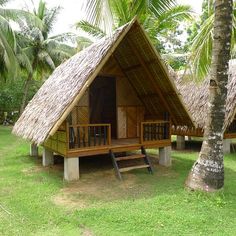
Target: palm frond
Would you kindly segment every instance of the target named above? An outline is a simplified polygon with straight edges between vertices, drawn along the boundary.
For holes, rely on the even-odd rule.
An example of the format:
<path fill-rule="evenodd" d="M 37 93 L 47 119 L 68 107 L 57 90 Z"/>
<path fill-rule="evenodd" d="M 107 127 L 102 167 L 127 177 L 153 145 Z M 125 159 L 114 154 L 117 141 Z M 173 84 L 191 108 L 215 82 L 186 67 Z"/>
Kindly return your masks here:
<path fill-rule="evenodd" d="M 85 21 L 89 22 L 91 25 L 95 25 L 99 27 L 100 29 L 108 34 L 112 32 L 113 24 L 113 18 L 111 8 L 111 2 L 114 2 L 110 0 L 87 0 L 85 5 L 84 9 L 83 9 L 86 14 L 85 19 Z"/>
<path fill-rule="evenodd" d="M 89 46 L 94 42 L 90 39 L 86 37 L 81 36 L 77 36 L 76 40 L 77 42 L 77 51 L 80 51 Z"/>
<path fill-rule="evenodd" d="M 57 19 L 57 17 L 61 9 L 61 7 L 57 6 L 59 7 L 55 7 L 49 10 L 49 9 L 46 10 L 43 17 L 44 27 L 44 34 L 46 34 L 45 37 L 47 37 L 47 36 L 52 30 L 55 23 Z"/>
<path fill-rule="evenodd" d="M 107 34 L 103 31 L 97 26 L 94 25 L 88 22 L 83 20 L 84 21 L 80 21 L 76 23 L 76 27 L 77 29 L 79 28 L 83 30 L 84 32 L 88 33 L 94 37 L 97 38 L 101 38 L 105 36 Z"/>
<path fill-rule="evenodd" d="M 192 53 L 190 60 L 193 66 L 193 70 L 196 77 L 200 79 L 204 77 L 208 72 L 210 67 L 211 61 L 212 50 L 213 32 L 213 27 L 214 15 L 211 15 L 202 25 L 199 32 L 194 39 L 192 43 L 191 51 Z"/>
<path fill-rule="evenodd" d="M 2 47 L 3 50 L 1 54 L 2 58 L 0 60 L 1 60 L 5 63 L 3 63 L 6 68 L 6 69 L 8 72 L 9 77 L 11 77 L 15 78 L 18 72 L 18 65 L 15 54 L 14 53 L 12 49 L 9 45 L 0 27 L 0 43 Z"/>
<path fill-rule="evenodd" d="M 173 7 L 177 5 L 177 4 L 176 0 L 164 0 L 166 1 L 160 0 L 152 0 L 148 1 L 149 6 L 148 6 L 150 10 L 157 18 L 161 15 L 168 10 L 169 10 Z"/>
<path fill-rule="evenodd" d="M 76 34 L 71 32 L 66 32 L 68 33 L 64 33 L 56 35 L 50 37 L 45 41 L 50 41 L 54 40 L 60 42 L 66 42 L 71 41 L 69 42 L 75 43 L 76 41 L 77 36 Z"/>
<path fill-rule="evenodd" d="M 6 41 L 8 44 L 12 49 L 14 52 L 16 49 L 16 41 L 15 34 L 11 27 L 9 23 L 4 17 L 0 15 L 0 26 L 1 32 L 2 32 L 4 36 Z"/>
<path fill-rule="evenodd" d="M 31 24 L 38 28 L 42 29 L 43 25 L 43 23 L 40 18 L 36 17 L 36 16 L 29 12 L 23 11 L 25 10 L 16 9 L 12 9 L 0 8 L 0 15 L 6 19 L 9 20 L 11 20 L 17 23 L 22 20 L 26 21 L 28 23 L 26 24 Z"/>
<path fill-rule="evenodd" d="M 38 60 L 42 63 L 46 65 L 52 70 L 54 70 L 56 67 L 53 61 L 48 52 L 44 51 L 42 51 L 38 53 Z"/>

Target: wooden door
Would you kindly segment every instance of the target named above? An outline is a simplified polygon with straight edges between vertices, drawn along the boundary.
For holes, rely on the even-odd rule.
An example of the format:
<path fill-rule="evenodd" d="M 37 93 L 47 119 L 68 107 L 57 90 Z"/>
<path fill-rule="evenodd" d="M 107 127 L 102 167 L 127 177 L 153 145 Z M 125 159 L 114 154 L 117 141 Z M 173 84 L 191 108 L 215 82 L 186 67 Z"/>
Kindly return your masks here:
<path fill-rule="evenodd" d="M 95 124 L 106 123 L 111 124 L 111 134 L 113 138 L 116 138 L 117 134 L 117 130 L 116 113 L 116 81 L 114 77 L 97 77 L 93 82 L 90 87 L 90 93 L 89 97 L 90 105 L 90 123 Z"/>

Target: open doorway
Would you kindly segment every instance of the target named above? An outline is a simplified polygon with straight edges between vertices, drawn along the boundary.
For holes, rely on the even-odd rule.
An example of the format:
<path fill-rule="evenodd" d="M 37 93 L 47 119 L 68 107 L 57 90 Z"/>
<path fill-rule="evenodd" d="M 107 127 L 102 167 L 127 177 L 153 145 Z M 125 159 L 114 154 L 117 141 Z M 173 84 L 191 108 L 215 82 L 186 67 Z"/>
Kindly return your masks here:
<path fill-rule="evenodd" d="M 116 138 L 117 136 L 117 131 L 116 98 L 116 79 L 113 77 L 101 77 L 99 76 L 94 80 L 90 87 L 89 93 L 90 109 L 90 123 L 93 124 L 99 124 L 106 123 L 111 124 L 111 134 L 112 138 Z"/>

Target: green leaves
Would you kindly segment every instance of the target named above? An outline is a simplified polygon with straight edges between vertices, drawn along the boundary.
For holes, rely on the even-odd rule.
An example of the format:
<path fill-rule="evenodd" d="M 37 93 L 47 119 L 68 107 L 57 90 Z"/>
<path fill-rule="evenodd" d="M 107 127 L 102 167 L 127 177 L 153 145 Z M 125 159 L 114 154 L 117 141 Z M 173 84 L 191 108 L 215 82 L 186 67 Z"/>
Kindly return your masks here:
<path fill-rule="evenodd" d="M 213 30 L 214 13 L 213 8 L 213 2 L 212 0 L 203 6 L 205 6 L 204 11 L 201 17 L 200 28 L 190 43 L 191 46 L 190 49 L 191 54 L 189 60 L 191 69 L 193 73 L 195 79 L 202 79 L 206 77 L 209 72 L 211 63 L 212 55 Z M 236 49 L 235 45 L 236 41 L 236 3 L 234 3 L 233 20 L 232 35 L 231 48 L 232 46 L 231 52 L 231 56 L 233 59 L 236 55 Z"/>
<path fill-rule="evenodd" d="M 87 0 L 84 10 L 86 14 L 83 20 L 82 20 L 76 24 L 77 28 L 81 29 L 96 38 L 100 38 L 109 33 L 114 29 L 132 20 L 136 16 L 147 31 L 153 42 L 158 49 L 162 43 L 161 40 L 166 42 L 171 40 L 181 22 L 192 19 L 192 12 L 190 6 L 177 5 L 176 0 L 165 0 L 167 1 L 159 0 L 103 0 L 105 1 L 97 0 Z M 163 44 L 160 48 L 164 48 Z"/>

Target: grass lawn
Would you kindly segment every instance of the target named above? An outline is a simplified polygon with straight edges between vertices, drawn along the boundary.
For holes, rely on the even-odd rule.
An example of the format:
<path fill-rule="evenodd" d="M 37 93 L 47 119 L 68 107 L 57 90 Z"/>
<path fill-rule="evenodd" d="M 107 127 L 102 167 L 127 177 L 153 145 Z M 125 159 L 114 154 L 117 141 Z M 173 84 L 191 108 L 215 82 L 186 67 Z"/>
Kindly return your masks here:
<path fill-rule="evenodd" d="M 114 235 L 205 235 L 209 234 L 220 235 L 235 235 L 236 227 L 236 154 L 226 155 L 225 160 L 225 185 L 224 190 L 213 194 L 186 191 L 183 186 L 187 174 L 197 156 L 197 152 L 173 152 L 173 166 L 169 168 L 161 167 L 155 164 L 155 175 L 150 175 L 144 170 L 139 170 L 127 173 L 123 182 L 116 179 L 109 163 L 102 167 L 103 162 L 97 162 L 88 170 L 85 163 L 81 163 L 81 180 L 73 183 L 67 183 L 62 180 L 63 167 L 60 163 L 52 167 L 43 168 L 40 163 L 42 161 L 28 156 L 29 143 L 10 135 L 10 128 L 0 126 L 0 235 Z"/>

